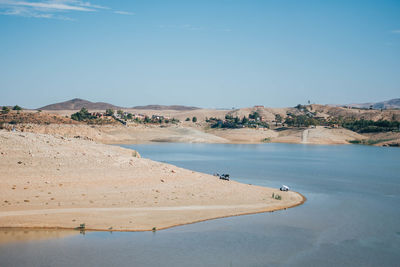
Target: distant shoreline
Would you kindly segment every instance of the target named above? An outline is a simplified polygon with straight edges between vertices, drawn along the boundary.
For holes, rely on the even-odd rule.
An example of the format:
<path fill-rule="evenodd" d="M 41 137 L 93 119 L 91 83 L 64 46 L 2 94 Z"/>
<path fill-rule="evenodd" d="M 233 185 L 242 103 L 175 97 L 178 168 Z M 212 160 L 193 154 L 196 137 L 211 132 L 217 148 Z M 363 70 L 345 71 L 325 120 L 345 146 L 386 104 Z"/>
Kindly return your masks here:
<path fill-rule="evenodd" d="M 230 110 L 203 109 L 171 110 L 144 109 L 108 110 L 92 110 L 88 111 L 72 110 L 28 111 L 20 111 L 12 110 L 5 114 L 0 114 L 0 128 L 10 129 L 14 128 L 19 131 L 50 134 L 73 138 L 71 137 L 83 138 L 106 144 L 139 144 L 155 142 L 184 143 L 219 143 L 242 144 L 277 143 L 316 144 L 362 144 L 378 146 L 400 146 L 400 133 L 397 129 L 397 125 L 400 118 L 400 110 L 367 110 L 353 109 L 312 104 L 283 108 L 270 108 L 259 106 Z M 352 120 L 356 120 L 349 125 L 345 124 Z M 259 117 L 254 118 L 255 114 Z"/>
<path fill-rule="evenodd" d="M 135 144 L 158 143 L 216 143 L 239 144 L 283 143 L 306 144 L 320 144 L 324 145 L 349 144 L 353 140 L 365 140 L 366 137 L 348 130 L 340 128 L 335 129 L 319 126 L 312 128 L 299 128 L 301 129 L 288 128 L 287 130 L 278 132 L 270 129 L 251 129 L 247 128 L 239 129 L 204 129 L 201 127 L 196 127 L 184 125 L 177 125 L 165 127 L 161 127 L 152 125 L 136 125 L 132 126 L 112 125 L 101 126 L 97 125 L 73 124 L 29 124 L 6 125 L 6 129 L 10 130 L 13 128 L 20 132 L 28 132 L 46 134 L 71 138 L 77 138 L 91 140 L 105 144 Z M 400 133 L 388 134 L 383 133 L 378 136 L 382 143 L 377 142 L 377 145 L 383 145 L 399 137 L 400 139 Z M 304 131 L 307 131 L 307 139 L 304 138 Z"/>

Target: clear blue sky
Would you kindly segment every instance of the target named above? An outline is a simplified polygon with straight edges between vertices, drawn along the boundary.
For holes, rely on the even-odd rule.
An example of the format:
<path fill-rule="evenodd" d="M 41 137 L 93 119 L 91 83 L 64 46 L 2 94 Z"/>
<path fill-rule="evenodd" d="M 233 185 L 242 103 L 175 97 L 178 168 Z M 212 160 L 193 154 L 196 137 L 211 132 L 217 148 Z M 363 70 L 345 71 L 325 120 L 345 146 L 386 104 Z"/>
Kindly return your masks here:
<path fill-rule="evenodd" d="M 35 1 L 0 0 L 0 105 L 19 105 L 32 108 L 77 97 L 95 101 L 103 101 L 122 106 L 130 106 L 150 104 L 180 104 L 204 107 L 244 107 L 258 104 L 275 107 L 291 106 L 311 100 L 316 103 L 343 103 L 376 101 L 400 97 L 400 0 L 357 1 L 345 0 L 326 1 L 286 0 L 241 1 L 221 0 L 176 1 L 172 0 L 110 1 L 39 0 Z"/>

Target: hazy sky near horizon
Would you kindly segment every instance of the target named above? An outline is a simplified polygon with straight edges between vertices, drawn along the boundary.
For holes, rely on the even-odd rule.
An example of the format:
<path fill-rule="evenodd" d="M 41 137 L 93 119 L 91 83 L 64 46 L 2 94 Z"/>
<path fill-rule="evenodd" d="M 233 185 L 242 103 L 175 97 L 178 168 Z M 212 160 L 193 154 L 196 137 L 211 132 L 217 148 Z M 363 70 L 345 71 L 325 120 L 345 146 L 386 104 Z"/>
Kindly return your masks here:
<path fill-rule="evenodd" d="M 19 105 L 29 108 L 36 108 L 52 103 L 68 100 L 76 97 L 94 101 L 102 101 L 125 107 L 149 104 L 176 104 L 206 107 L 224 108 L 262 105 L 274 107 L 292 106 L 308 101 L 324 104 L 378 101 L 400 97 L 400 0 L 360 1 L 343 0 L 333 1 L 285 0 L 204 0 L 192 1 L 158 0 L 125 1 L 27 0 L 0 0 L 0 105 Z"/>

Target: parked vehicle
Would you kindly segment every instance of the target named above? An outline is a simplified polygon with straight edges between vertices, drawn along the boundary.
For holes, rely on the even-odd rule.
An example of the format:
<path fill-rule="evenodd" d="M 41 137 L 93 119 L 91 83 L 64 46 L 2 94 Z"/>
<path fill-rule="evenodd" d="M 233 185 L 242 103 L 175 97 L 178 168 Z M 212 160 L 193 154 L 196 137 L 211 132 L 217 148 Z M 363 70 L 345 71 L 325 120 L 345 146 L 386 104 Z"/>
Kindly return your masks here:
<path fill-rule="evenodd" d="M 223 174 L 219 176 L 220 179 L 229 181 L 230 175 L 228 174 Z"/>
<path fill-rule="evenodd" d="M 289 187 L 285 185 L 283 185 L 280 187 L 280 191 L 289 191 Z"/>

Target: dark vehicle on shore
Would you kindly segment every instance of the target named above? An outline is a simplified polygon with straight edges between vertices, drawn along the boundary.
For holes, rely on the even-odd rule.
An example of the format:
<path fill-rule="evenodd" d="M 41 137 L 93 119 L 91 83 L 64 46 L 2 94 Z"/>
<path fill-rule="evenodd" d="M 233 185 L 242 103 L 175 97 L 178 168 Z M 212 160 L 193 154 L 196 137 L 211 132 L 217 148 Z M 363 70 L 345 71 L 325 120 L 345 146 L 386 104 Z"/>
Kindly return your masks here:
<path fill-rule="evenodd" d="M 223 180 L 229 181 L 230 177 L 230 175 L 228 174 L 223 174 L 218 177 Z"/>

